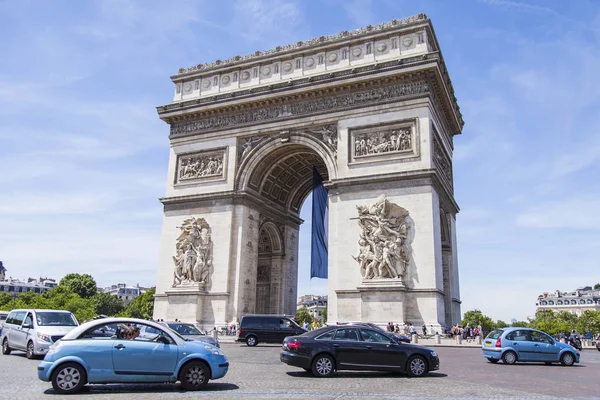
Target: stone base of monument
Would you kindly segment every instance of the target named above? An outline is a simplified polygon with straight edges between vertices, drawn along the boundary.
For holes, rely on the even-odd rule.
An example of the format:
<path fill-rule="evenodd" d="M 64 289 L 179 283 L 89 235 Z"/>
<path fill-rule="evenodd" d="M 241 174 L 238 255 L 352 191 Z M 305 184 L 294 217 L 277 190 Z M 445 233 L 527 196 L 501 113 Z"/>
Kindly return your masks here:
<path fill-rule="evenodd" d="M 219 316 L 225 315 L 225 310 L 229 293 L 220 293 L 208 292 L 204 284 L 195 283 L 173 287 L 166 291 L 164 295 L 155 295 L 155 315 L 165 315 L 164 321 L 173 321 L 176 319 L 180 321 L 192 323 L 199 325 L 204 330 L 211 330 L 216 327 L 219 328 L 227 326 L 228 323 L 219 319 Z M 158 310 L 161 314 L 156 314 Z"/>

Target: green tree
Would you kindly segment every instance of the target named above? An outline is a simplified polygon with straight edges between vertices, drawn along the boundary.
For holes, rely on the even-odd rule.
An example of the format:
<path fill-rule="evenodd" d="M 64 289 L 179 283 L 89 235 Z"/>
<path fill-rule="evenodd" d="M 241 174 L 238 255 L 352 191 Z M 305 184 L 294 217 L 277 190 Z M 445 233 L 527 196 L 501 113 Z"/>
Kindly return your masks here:
<path fill-rule="evenodd" d="M 485 315 L 478 309 L 475 309 L 470 311 L 465 312 L 462 322 L 462 326 L 465 327 L 468 323 L 471 327 L 475 327 L 480 324 L 484 332 L 488 332 L 496 328 L 496 323 L 489 317 Z"/>
<path fill-rule="evenodd" d="M 1 292 L 0 295 L 0 310 L 7 311 L 9 311 L 13 309 L 12 304 L 13 300 L 10 294 L 5 292 Z"/>
<path fill-rule="evenodd" d="M 497 320 L 496 323 L 496 328 L 501 328 L 508 327 L 508 324 L 502 320 Z"/>
<path fill-rule="evenodd" d="M 62 310 L 69 301 L 81 297 L 66 286 L 59 285 L 54 288 L 42 294 L 41 297 L 48 300 L 52 306 L 50 308 Z"/>
<path fill-rule="evenodd" d="M 134 318 L 151 319 L 153 314 L 154 300 L 155 288 L 151 288 L 151 289 L 142 294 L 138 296 L 126 306 L 124 310 L 118 314 L 118 316 Z"/>
<path fill-rule="evenodd" d="M 306 322 L 307 320 L 310 325 L 313 321 L 313 318 L 306 307 L 304 307 L 297 310 L 296 315 L 296 321 L 301 327 L 305 320 Z"/>
<path fill-rule="evenodd" d="M 68 300 L 62 309 L 70 311 L 75 315 L 80 324 L 89 320 L 93 319 L 96 315 L 94 308 L 90 299 L 84 299 L 78 296 L 76 296 Z"/>
<path fill-rule="evenodd" d="M 578 319 L 576 325 L 577 330 L 580 334 L 584 334 L 589 331 L 594 337 L 600 332 L 600 312 L 593 310 L 586 310 Z"/>
<path fill-rule="evenodd" d="M 324 310 L 322 312 L 322 320 L 323 324 L 325 324 L 327 323 L 328 313 L 328 306 L 325 306 Z"/>
<path fill-rule="evenodd" d="M 105 292 L 101 292 L 94 295 L 91 299 L 92 304 L 97 315 L 104 314 L 102 315 L 112 316 L 116 315 L 122 311 L 123 311 L 124 307 L 123 301 L 118 297 Z"/>
<path fill-rule="evenodd" d="M 64 276 L 59 283 L 59 286 L 64 286 L 68 287 L 71 291 L 79 295 L 81 298 L 88 299 L 95 295 L 97 292 L 97 287 L 96 283 L 94 279 L 91 275 L 87 274 L 70 273 Z"/>

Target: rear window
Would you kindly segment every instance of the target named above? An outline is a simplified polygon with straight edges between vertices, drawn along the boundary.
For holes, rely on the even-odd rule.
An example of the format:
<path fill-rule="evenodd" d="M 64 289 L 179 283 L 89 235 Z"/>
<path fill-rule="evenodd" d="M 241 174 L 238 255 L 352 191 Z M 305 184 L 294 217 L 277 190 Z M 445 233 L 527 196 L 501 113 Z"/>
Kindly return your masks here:
<path fill-rule="evenodd" d="M 488 334 L 486 338 L 493 339 L 498 339 L 504 332 L 503 330 L 499 329 L 495 329 Z"/>

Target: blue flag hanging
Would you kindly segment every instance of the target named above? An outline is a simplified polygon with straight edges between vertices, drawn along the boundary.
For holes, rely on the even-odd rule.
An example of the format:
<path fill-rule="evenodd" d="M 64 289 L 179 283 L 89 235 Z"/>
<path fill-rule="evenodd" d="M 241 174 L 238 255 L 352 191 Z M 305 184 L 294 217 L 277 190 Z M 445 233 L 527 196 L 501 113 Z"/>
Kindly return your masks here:
<path fill-rule="evenodd" d="M 328 193 L 326 188 L 324 187 L 322 178 L 314 166 L 313 169 L 312 219 L 311 250 L 311 278 L 315 277 L 328 279 L 328 249 L 327 251 L 328 237 L 327 227 L 328 221 Z"/>

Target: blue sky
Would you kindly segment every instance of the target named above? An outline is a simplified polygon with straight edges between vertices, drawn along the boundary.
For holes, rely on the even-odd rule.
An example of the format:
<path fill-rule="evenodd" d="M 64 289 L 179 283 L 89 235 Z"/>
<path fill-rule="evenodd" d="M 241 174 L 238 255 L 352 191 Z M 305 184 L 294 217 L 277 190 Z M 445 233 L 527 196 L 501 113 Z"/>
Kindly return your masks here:
<path fill-rule="evenodd" d="M 523 319 L 534 314 L 536 297 L 544 291 L 566 291 L 600 282 L 600 202 L 600 3 L 593 1 L 540 1 L 478 0 L 445 1 L 291 0 L 189 1 L 106 0 L 100 1 L 57 0 L 52 2 L 0 0 L 0 167 L 0 256 L 12 277 L 60 277 L 69 272 L 90 272 L 102 286 L 118 282 L 151 286 L 155 284 L 162 211 L 158 198 L 164 196 L 168 155 L 168 126 L 158 119 L 154 106 L 170 103 L 174 89 L 169 77 L 180 68 L 233 56 L 401 18 L 423 12 L 431 18 L 466 122 L 463 134 L 455 138 L 454 174 L 456 199 L 461 208 L 457 222 L 462 312 L 476 308 L 495 319 Z M 301 243 L 299 294 L 326 292 L 326 280 L 309 280 L 309 240 L 303 233 Z M 304 232 L 309 231 L 310 207 L 303 207 Z"/>

